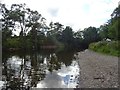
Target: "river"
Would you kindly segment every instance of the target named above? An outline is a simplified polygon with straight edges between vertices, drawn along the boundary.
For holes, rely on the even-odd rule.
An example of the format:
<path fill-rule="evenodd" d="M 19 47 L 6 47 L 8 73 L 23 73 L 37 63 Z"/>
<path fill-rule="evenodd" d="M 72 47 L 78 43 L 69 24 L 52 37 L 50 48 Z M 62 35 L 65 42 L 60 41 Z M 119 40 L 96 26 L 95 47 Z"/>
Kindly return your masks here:
<path fill-rule="evenodd" d="M 26 52 L 28 53 L 22 52 L 12 52 L 14 53 L 3 52 L 2 63 L 3 67 L 2 68 L 2 81 L 0 81 L 0 88 L 4 89 L 17 90 L 21 89 L 24 90 L 31 88 L 74 88 L 78 87 L 79 81 L 79 77 L 80 77 L 79 73 L 80 71 L 78 63 L 76 59 L 77 53 L 78 52 L 70 51 L 65 51 L 45 50 L 41 50 L 43 51 L 31 52 Z"/>

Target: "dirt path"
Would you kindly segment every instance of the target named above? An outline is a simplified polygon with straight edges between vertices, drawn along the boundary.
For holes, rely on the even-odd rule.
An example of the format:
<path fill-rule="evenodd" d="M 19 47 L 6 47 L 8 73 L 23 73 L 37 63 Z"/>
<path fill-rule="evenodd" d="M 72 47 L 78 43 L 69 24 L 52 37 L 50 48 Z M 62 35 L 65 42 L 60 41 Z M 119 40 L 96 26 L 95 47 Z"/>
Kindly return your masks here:
<path fill-rule="evenodd" d="M 78 53 L 78 60 L 80 67 L 80 83 L 79 87 L 82 88 L 117 88 L 118 86 L 118 57 L 111 56 L 105 55 L 98 53 L 88 50 L 86 50 L 83 52 Z"/>

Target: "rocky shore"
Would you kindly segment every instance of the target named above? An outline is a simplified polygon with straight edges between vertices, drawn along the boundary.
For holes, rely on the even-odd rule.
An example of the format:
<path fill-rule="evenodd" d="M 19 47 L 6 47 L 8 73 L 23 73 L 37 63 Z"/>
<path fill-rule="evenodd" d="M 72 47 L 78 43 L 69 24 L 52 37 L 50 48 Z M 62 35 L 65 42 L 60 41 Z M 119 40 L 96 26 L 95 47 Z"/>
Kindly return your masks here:
<path fill-rule="evenodd" d="M 91 51 L 92 50 L 86 50 L 82 52 L 79 52 L 78 55 L 78 60 L 80 67 L 80 82 L 79 87 L 82 88 L 118 88 L 118 57 L 111 56 L 105 55 Z"/>

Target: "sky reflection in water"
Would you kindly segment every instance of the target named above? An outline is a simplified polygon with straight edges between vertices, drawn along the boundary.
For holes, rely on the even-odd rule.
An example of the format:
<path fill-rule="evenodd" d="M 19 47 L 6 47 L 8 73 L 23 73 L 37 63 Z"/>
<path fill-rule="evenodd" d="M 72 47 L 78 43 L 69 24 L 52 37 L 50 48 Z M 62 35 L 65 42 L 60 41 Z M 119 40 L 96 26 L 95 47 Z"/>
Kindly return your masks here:
<path fill-rule="evenodd" d="M 62 58 L 55 55 L 57 54 L 53 53 L 46 56 L 47 55 L 39 55 L 41 54 L 33 55 L 25 55 L 24 59 L 18 56 L 13 55 L 12 57 L 6 58 L 8 59 L 4 62 L 3 63 L 3 81 L 0 81 L 0 87 L 6 88 L 10 87 L 17 88 L 25 87 L 40 88 L 74 88 L 78 85 L 79 73 L 79 66 L 77 62 L 74 57 L 74 53 L 72 57 L 68 58 L 68 56 L 72 56 L 70 55 L 67 56 L 67 59 L 62 57 Z M 66 67 L 66 63 L 63 62 L 68 62 L 68 64 Z M 60 59 L 64 59 L 64 61 L 63 61 Z M 71 65 L 70 63 L 71 61 Z M 70 60 L 67 60 L 68 59 Z"/>
<path fill-rule="evenodd" d="M 79 67 L 76 61 L 73 61 L 71 65 L 66 67 L 65 65 L 62 65 L 61 69 L 60 69 L 57 71 L 53 71 L 52 73 L 48 72 L 45 79 L 44 80 L 39 82 L 37 85 L 38 88 L 75 88 L 77 86 L 79 75 Z"/>

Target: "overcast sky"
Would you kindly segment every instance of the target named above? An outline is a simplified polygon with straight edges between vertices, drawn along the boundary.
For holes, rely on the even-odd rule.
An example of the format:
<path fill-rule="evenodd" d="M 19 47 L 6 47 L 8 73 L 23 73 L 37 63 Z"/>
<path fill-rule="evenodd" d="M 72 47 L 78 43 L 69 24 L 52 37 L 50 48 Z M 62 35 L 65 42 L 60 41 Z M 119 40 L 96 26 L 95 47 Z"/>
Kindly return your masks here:
<path fill-rule="evenodd" d="M 1 2 L 6 4 L 9 5 L 13 4 L 14 3 L 26 3 L 27 6 L 34 10 L 37 10 L 41 15 L 47 19 L 47 22 L 53 21 L 54 22 L 59 22 L 64 25 L 67 26 L 67 25 L 72 27 L 75 31 L 81 29 L 83 29 L 87 27 L 92 26 L 98 27 L 106 22 L 107 22 L 108 19 L 110 19 L 110 15 L 113 11 L 118 5 L 119 0 L 1 0 Z"/>

